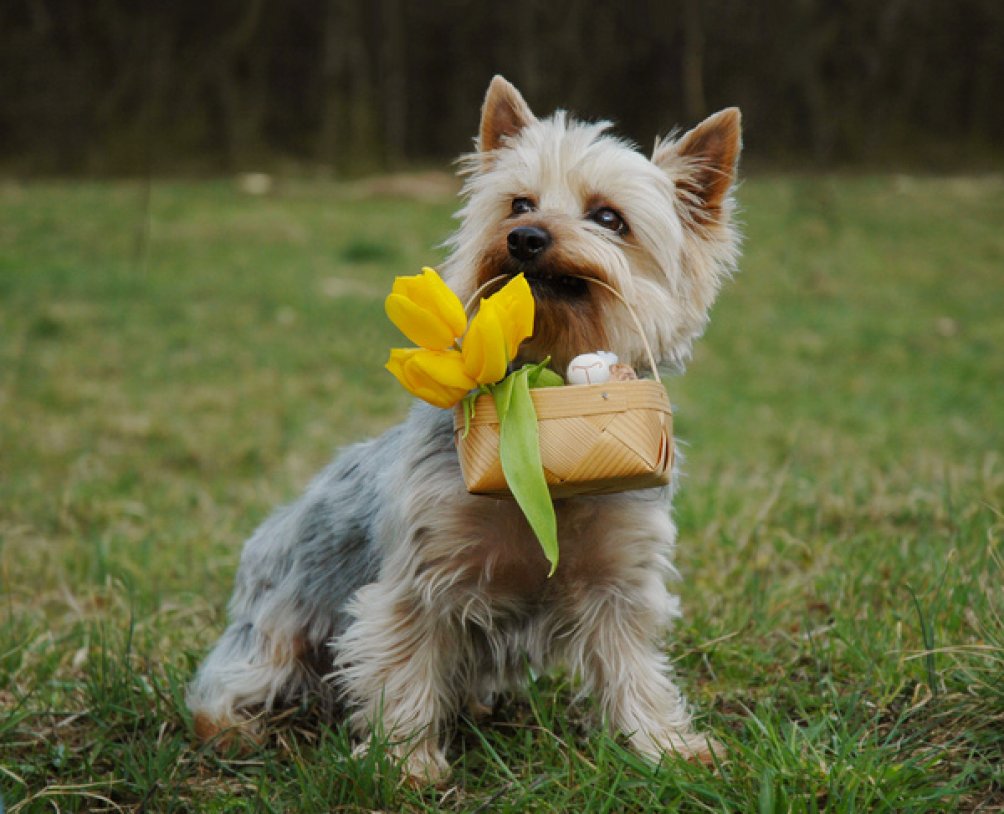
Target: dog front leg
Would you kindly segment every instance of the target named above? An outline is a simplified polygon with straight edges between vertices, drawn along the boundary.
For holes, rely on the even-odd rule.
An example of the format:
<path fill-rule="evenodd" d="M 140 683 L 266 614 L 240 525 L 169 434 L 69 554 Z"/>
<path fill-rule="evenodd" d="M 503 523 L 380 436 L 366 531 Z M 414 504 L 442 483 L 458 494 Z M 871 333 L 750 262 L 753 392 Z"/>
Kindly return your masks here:
<path fill-rule="evenodd" d="M 598 590 L 586 599 L 580 617 L 592 622 L 578 639 L 579 651 L 573 657 L 582 673 L 588 691 L 597 700 L 608 726 L 627 735 L 632 745 L 639 752 L 658 761 L 664 753 L 676 753 L 687 758 L 709 763 L 714 745 L 705 735 L 694 732 L 685 700 L 671 679 L 666 657 L 659 647 L 659 640 L 674 605 L 659 576 L 651 572 L 637 592 Z"/>
<path fill-rule="evenodd" d="M 412 592 L 381 583 L 375 583 L 361 588 L 348 609 L 355 620 L 334 643 L 336 672 L 352 710 L 351 723 L 357 735 L 365 739 L 371 732 L 386 737 L 395 756 L 401 760 L 411 781 L 418 783 L 435 783 L 445 778 L 449 770 L 440 743 L 444 723 L 456 712 L 458 702 L 454 679 L 459 661 L 460 648 L 455 628 L 447 616 L 430 612 Z"/>

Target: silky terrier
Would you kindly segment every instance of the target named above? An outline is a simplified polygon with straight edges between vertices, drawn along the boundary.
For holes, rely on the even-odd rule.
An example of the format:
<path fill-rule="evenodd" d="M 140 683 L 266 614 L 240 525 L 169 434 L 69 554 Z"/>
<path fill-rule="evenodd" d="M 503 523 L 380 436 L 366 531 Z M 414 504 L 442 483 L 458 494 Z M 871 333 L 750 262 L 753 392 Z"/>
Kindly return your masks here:
<path fill-rule="evenodd" d="M 253 735 L 268 711 L 318 694 L 344 710 L 361 742 L 380 732 L 415 783 L 437 782 L 449 772 L 443 749 L 450 723 L 461 709 L 484 710 L 500 691 L 524 684 L 532 673 L 564 666 L 594 700 L 608 728 L 624 734 L 638 751 L 657 760 L 666 752 L 708 762 L 714 741 L 696 731 L 661 646 L 680 603 L 667 589 L 676 534 L 670 511 L 672 487 L 555 500 L 561 560 L 555 575 L 515 501 L 468 494 L 458 465 L 451 412 L 417 402 L 403 423 L 374 440 L 348 447 L 314 480 L 301 498 L 267 518 L 245 544 L 229 609 L 229 625 L 198 671 L 187 697 L 200 738 L 218 738 L 237 731 Z M 463 205 L 442 271 L 444 279 L 464 301 L 488 281 L 524 273 L 536 300 L 535 332 L 520 348 L 518 363 L 549 358 L 559 372 L 578 354 L 605 347 L 640 369 L 651 346 L 660 362 L 680 369 L 707 320 L 709 307 L 736 262 L 738 246 L 731 195 L 740 147 L 740 114 L 735 108 L 720 111 L 680 137 L 658 139 L 650 158 L 609 132 L 609 122 L 577 122 L 562 111 L 538 120 L 514 86 L 496 76 L 487 91 L 475 151 L 461 159 Z M 644 340 L 623 302 L 589 280 L 606 282 L 635 310 Z"/>

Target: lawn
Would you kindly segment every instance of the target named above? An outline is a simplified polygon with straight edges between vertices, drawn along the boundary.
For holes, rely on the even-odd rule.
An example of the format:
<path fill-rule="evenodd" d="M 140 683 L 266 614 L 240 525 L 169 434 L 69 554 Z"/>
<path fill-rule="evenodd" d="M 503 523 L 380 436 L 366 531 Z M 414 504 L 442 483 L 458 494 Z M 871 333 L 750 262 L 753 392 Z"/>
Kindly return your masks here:
<path fill-rule="evenodd" d="M 196 744 L 182 700 L 185 682 L 221 628 L 241 542 L 272 507 L 295 496 L 340 445 L 378 432 L 402 418 L 409 400 L 381 366 L 397 337 L 381 310 L 392 277 L 439 261 L 455 202 L 440 184 L 284 182 L 265 198 L 242 194 L 232 182 L 154 182 L 148 200 L 142 183 L 0 183 L 0 789 L 7 811 L 335 811 L 594 812 L 598 811 L 1004 811 L 1004 179 L 982 178 L 771 176 L 748 178 L 739 189 L 746 240 L 741 272 L 725 289 L 687 374 L 667 381 L 687 459 L 677 506 L 683 618 L 667 647 L 704 727 L 727 745 L 727 761 L 715 771 L 673 760 L 653 768 L 589 725 L 589 704 L 567 705 L 575 689 L 569 676 L 541 677 L 528 696 L 509 699 L 487 724 L 459 723 L 449 749 L 454 781 L 446 789 L 417 791 L 401 786 L 379 749 L 354 761 L 345 728 L 320 724 L 307 708 L 286 716 L 267 745 L 248 754 L 218 755 Z"/>

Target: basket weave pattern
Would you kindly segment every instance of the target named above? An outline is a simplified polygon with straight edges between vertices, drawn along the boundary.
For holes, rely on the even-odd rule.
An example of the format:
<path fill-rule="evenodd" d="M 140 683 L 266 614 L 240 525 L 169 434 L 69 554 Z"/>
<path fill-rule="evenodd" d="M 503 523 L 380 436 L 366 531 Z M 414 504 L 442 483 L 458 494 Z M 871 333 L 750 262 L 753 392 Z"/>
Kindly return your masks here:
<path fill-rule="evenodd" d="M 666 392 L 659 381 L 637 380 L 599 384 L 533 389 L 531 394 L 537 414 L 542 463 L 552 497 L 616 492 L 664 485 L 670 481 L 673 458 L 672 413 Z M 464 420 L 462 405 L 455 408 L 454 433 L 465 483 L 472 494 L 510 495 L 498 456 L 499 423 L 491 396 L 481 396 L 477 399 L 467 438 L 463 438 Z"/>

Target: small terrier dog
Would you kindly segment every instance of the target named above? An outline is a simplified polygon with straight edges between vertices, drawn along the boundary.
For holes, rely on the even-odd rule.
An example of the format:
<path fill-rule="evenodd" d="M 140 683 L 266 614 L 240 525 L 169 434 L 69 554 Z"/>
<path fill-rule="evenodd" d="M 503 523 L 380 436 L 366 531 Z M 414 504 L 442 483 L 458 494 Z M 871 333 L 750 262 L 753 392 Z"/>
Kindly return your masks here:
<path fill-rule="evenodd" d="M 562 664 L 578 677 L 611 729 L 626 734 L 635 749 L 657 761 L 664 752 L 710 761 L 712 741 L 695 731 L 660 644 L 669 624 L 679 614 L 677 598 L 667 592 L 676 533 L 670 514 L 671 487 L 555 500 L 561 558 L 555 576 L 515 502 L 469 494 L 464 486 L 453 441 L 452 412 L 418 403 L 403 423 L 371 441 L 346 448 L 294 504 L 278 509 L 245 544 L 229 609 L 230 624 L 199 670 L 186 697 L 200 738 L 212 738 L 234 730 L 254 735 L 262 713 L 315 693 L 346 705 L 354 732 L 363 740 L 373 731 L 385 734 L 413 782 L 437 782 L 449 772 L 442 744 L 449 723 L 462 707 L 483 711 L 499 691 L 526 682 L 528 672 Z M 610 124 L 575 121 L 562 111 L 538 120 L 515 88 L 498 75 L 487 90 L 475 151 L 461 160 L 465 181 L 459 226 L 441 271 L 463 302 L 487 281 L 524 272 L 536 301 L 535 333 L 522 345 L 518 362 L 550 358 L 558 371 L 578 354 L 605 347 L 636 367 L 644 365 L 644 344 L 625 306 L 585 278 L 596 278 L 613 287 L 631 304 L 660 363 L 682 367 L 721 284 L 734 269 L 738 248 L 731 194 L 740 147 L 740 114 L 736 108 L 721 110 L 681 137 L 657 140 L 651 159 L 607 132 Z"/>

